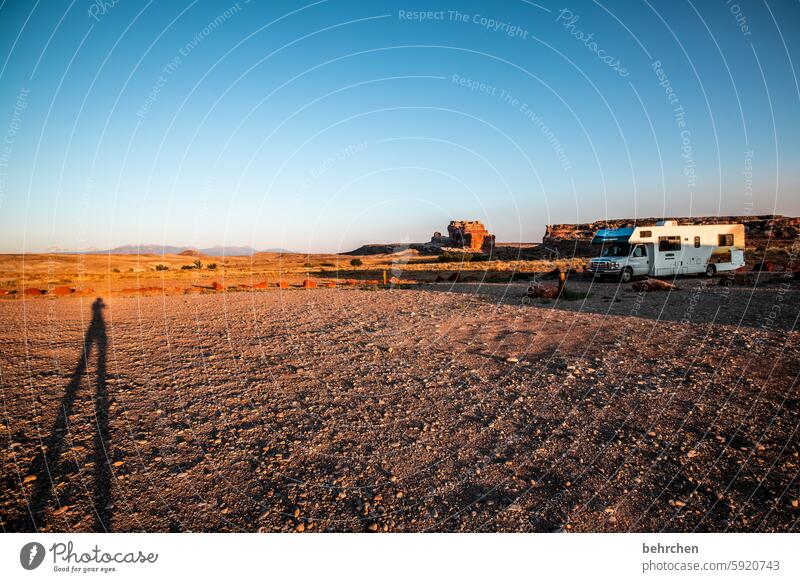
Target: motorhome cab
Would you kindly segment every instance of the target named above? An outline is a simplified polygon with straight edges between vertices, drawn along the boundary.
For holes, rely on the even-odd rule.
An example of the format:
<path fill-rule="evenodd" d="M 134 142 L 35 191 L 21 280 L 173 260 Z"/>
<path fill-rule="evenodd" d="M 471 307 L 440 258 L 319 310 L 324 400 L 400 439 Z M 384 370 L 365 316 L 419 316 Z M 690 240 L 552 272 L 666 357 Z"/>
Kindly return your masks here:
<path fill-rule="evenodd" d="M 603 246 L 600 256 L 590 260 L 588 271 L 596 276 L 609 275 L 619 276 L 624 283 L 636 276 L 667 276 L 683 274 L 704 274 L 710 277 L 719 272 L 736 270 L 744 265 L 744 252 L 745 244 L 744 225 L 738 224 L 679 225 L 674 221 L 658 221 L 655 226 L 640 226 L 629 228 L 598 230 L 591 243 Z"/>

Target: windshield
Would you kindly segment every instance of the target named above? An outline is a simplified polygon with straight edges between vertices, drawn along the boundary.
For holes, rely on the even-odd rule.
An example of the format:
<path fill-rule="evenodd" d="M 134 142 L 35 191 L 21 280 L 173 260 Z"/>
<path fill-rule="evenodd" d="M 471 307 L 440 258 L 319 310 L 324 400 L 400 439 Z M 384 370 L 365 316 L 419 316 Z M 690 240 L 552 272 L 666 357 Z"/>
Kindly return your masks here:
<path fill-rule="evenodd" d="M 628 256 L 630 249 L 630 245 L 626 243 L 616 243 L 609 246 L 604 249 L 601 255 L 603 257 L 624 257 Z"/>

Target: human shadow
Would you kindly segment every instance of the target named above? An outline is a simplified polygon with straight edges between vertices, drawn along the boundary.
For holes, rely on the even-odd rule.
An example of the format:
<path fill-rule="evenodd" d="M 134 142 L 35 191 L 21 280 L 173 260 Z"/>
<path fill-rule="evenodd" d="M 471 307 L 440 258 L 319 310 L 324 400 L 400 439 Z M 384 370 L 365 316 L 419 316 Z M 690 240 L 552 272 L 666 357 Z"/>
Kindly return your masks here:
<path fill-rule="evenodd" d="M 102 312 L 106 305 L 101 298 L 97 298 L 92 305 L 92 318 L 83 342 L 83 350 L 60 403 L 57 415 L 48 438 L 41 443 L 41 449 L 37 454 L 28 474 L 36 477 L 33 490 L 28 498 L 27 512 L 10 529 L 14 531 L 37 531 L 44 523 L 44 511 L 53 496 L 56 484 L 56 478 L 61 468 L 61 456 L 69 421 L 82 379 L 87 369 L 92 349 L 96 345 L 97 355 L 94 407 L 96 429 L 93 438 L 94 468 L 94 531 L 112 532 L 111 497 L 111 472 L 109 455 L 108 398 L 106 364 L 108 343 L 105 323 Z M 63 506 L 66 502 L 56 496 L 59 505 Z"/>

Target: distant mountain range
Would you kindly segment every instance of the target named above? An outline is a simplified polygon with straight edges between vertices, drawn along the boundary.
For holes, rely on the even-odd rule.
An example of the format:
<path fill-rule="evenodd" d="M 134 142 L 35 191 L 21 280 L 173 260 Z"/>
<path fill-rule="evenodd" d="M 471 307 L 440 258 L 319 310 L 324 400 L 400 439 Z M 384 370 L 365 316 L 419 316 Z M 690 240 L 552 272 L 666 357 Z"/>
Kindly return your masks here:
<path fill-rule="evenodd" d="M 160 245 L 153 244 L 148 244 L 144 245 L 126 245 L 117 247 L 107 250 L 98 250 L 82 251 L 70 254 L 151 254 L 159 255 L 166 254 L 179 254 L 183 253 L 190 254 L 198 254 L 209 256 L 251 256 L 260 252 L 290 254 L 293 252 L 285 249 L 277 248 L 258 250 L 251 247 L 241 246 L 215 246 L 207 248 L 198 248 L 186 246 Z"/>

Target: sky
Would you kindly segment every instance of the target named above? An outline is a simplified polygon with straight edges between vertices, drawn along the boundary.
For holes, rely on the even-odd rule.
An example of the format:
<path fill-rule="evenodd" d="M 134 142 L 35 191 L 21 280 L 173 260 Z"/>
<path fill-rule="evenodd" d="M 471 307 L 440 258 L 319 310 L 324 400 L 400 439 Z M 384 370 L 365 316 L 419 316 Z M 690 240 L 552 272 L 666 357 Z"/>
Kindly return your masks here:
<path fill-rule="evenodd" d="M 540 241 L 546 224 L 584 222 L 609 218 L 800 213 L 800 91 L 796 66 L 800 66 L 800 2 L 730 0 L 615 2 L 448 1 L 221 1 L 168 2 L 120 0 L 0 0 L 0 252 L 105 249 L 127 244 L 236 245 L 310 252 L 344 252 L 366 243 L 423 242 L 453 219 L 481 220 L 500 242 Z"/>

